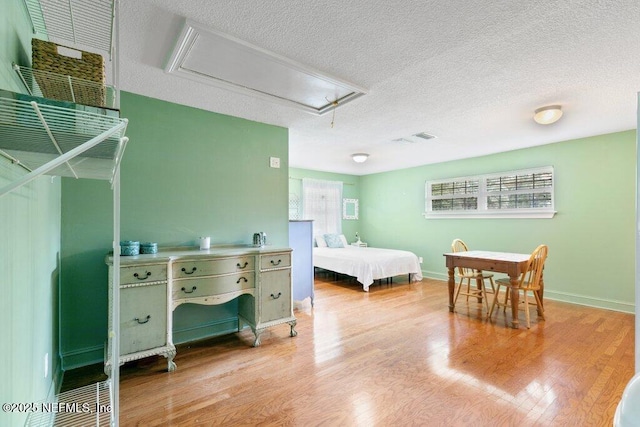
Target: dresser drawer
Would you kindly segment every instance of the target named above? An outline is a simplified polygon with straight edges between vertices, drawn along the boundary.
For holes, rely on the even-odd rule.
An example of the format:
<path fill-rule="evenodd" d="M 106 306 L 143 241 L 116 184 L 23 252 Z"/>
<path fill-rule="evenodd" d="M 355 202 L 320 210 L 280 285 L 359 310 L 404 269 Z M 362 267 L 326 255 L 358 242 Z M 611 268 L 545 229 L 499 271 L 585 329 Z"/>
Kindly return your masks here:
<path fill-rule="evenodd" d="M 166 262 L 161 264 L 138 265 L 121 267 L 120 270 L 120 284 L 144 283 L 147 282 L 163 281 L 167 280 L 167 266 Z"/>
<path fill-rule="evenodd" d="M 261 269 L 264 270 L 275 268 L 287 267 L 291 266 L 291 253 L 282 253 L 280 254 L 261 255 Z"/>
<path fill-rule="evenodd" d="M 172 300 L 178 300 L 188 298 L 196 298 L 224 294 L 232 292 L 255 288 L 254 272 L 247 272 L 215 277 L 201 278 L 196 278 L 185 280 L 177 280 L 172 283 Z"/>
<path fill-rule="evenodd" d="M 293 316 L 292 315 L 291 282 L 291 273 L 289 269 L 277 270 L 261 273 L 261 288 L 261 322 L 267 322 Z"/>
<path fill-rule="evenodd" d="M 167 333 L 167 283 L 149 285 L 120 289 L 120 354 L 124 355 L 166 345 Z"/>
<path fill-rule="evenodd" d="M 239 272 L 246 272 L 255 270 L 255 257 L 251 256 L 243 257 L 219 259 L 184 261 L 178 261 L 173 264 L 172 268 L 173 278 L 175 279 L 224 274 Z"/>

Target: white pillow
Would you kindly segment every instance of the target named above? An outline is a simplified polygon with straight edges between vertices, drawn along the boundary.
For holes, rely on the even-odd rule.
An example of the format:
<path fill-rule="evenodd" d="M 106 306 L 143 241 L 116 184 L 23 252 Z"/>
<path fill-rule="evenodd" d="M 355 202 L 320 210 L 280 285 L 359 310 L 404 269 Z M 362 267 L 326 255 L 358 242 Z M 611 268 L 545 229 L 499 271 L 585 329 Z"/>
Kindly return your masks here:
<path fill-rule="evenodd" d="M 342 242 L 344 247 L 348 247 L 349 245 L 346 238 L 342 233 L 340 236 L 339 234 L 340 239 Z"/>
<path fill-rule="evenodd" d="M 316 246 L 319 247 L 327 247 L 327 244 L 323 236 L 321 235 L 319 235 L 315 237 Z"/>

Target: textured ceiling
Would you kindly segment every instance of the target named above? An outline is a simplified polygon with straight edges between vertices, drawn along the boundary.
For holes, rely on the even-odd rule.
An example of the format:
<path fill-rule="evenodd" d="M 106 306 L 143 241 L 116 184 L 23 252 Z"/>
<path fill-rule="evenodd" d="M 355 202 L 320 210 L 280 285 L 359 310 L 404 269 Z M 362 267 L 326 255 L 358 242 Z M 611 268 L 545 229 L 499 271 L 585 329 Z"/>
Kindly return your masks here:
<path fill-rule="evenodd" d="M 640 89 L 640 1 L 568 0 L 543 1 L 495 0 L 410 1 L 406 0 L 269 0 L 182 0 L 138 0 L 120 2 L 120 86 L 123 90 L 168 101 L 289 128 L 289 164 L 294 167 L 360 175 L 487 154 L 636 128 L 637 93 Z M 294 108 L 190 81 L 164 72 L 165 63 L 173 49 L 186 18 L 368 89 L 368 94 L 329 113 L 320 117 Z M 565 114 L 560 121 L 550 126 L 537 125 L 531 118 L 536 107 L 560 103 Z M 399 143 L 392 140 L 425 131 L 439 138 L 419 143 Z M 365 164 L 354 164 L 349 155 L 358 152 L 371 154 Z"/>

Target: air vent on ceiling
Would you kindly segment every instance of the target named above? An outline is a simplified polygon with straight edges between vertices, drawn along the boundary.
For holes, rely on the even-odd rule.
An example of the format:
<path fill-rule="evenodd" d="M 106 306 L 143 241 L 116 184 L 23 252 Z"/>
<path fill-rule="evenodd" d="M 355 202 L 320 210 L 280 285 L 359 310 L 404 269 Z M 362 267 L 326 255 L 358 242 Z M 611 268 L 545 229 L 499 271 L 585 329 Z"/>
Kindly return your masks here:
<path fill-rule="evenodd" d="M 203 83 L 232 90 L 241 93 L 294 106 L 319 115 L 330 111 L 365 94 L 365 90 L 355 85 L 325 74 L 290 59 L 186 20 L 182 33 L 178 39 L 165 70 L 170 73 Z"/>
<path fill-rule="evenodd" d="M 436 136 L 429 134 L 425 132 L 420 132 L 407 137 L 404 137 L 392 140 L 392 142 L 405 143 L 415 143 L 422 142 L 426 140 L 436 139 Z"/>
<path fill-rule="evenodd" d="M 436 138 L 436 136 L 434 135 L 429 134 L 425 132 L 421 132 L 421 133 L 414 134 L 413 137 L 420 138 L 425 139 L 423 140 L 428 140 Z"/>

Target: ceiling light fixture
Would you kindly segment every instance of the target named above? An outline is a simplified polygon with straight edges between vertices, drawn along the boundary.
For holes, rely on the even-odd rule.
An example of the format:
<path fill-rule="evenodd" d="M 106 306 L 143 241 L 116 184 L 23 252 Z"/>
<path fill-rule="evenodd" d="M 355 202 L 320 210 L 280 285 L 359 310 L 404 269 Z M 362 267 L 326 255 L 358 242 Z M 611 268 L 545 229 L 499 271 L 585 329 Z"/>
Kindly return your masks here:
<path fill-rule="evenodd" d="M 366 161 L 369 156 L 369 154 L 363 153 L 354 153 L 356 154 L 352 154 L 352 159 L 357 163 L 362 163 Z"/>
<path fill-rule="evenodd" d="M 536 123 L 545 125 L 554 123 L 560 119 L 563 113 L 560 105 L 552 105 L 539 108 L 535 110 L 534 119 Z"/>

